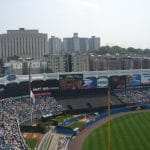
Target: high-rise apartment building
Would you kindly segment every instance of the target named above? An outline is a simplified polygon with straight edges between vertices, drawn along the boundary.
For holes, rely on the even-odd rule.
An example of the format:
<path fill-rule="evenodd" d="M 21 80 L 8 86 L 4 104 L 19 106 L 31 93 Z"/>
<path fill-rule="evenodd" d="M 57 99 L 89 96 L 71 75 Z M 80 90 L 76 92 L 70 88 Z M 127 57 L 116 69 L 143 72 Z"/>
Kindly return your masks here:
<path fill-rule="evenodd" d="M 63 50 L 64 52 L 69 54 L 73 52 L 74 50 L 73 46 L 73 42 L 72 38 L 63 38 Z"/>
<path fill-rule="evenodd" d="M 71 38 L 63 38 L 63 48 L 64 52 L 68 53 L 79 52 L 80 52 L 80 40 L 78 36 L 78 33 L 74 33 L 73 37 Z"/>
<path fill-rule="evenodd" d="M 76 52 L 80 52 L 80 38 L 78 37 L 78 33 L 74 33 L 72 40 L 73 40 L 73 51 Z"/>
<path fill-rule="evenodd" d="M 80 52 L 83 53 L 88 51 L 89 49 L 89 38 L 80 38 Z"/>
<path fill-rule="evenodd" d="M 20 57 L 32 57 L 35 59 L 42 59 L 45 53 L 48 53 L 48 47 L 47 34 L 39 33 L 38 30 L 26 30 L 23 28 L 18 29 L 20 30 L 7 30 L 7 33 L 5 34 L 0 34 L 0 58 L 7 59 L 7 57 L 10 57 L 16 55 Z"/>
<path fill-rule="evenodd" d="M 60 38 L 54 36 L 50 36 L 52 37 L 49 39 L 49 53 L 52 54 L 61 54 L 62 52 L 62 43 Z"/>
<path fill-rule="evenodd" d="M 63 48 L 64 52 L 69 53 L 77 52 L 78 53 L 83 53 L 89 50 L 94 50 L 99 48 L 100 46 L 100 38 L 98 37 L 93 36 L 90 38 L 84 38 L 78 37 L 78 33 L 74 33 L 73 36 L 74 37 L 68 38 L 63 38 Z"/>
<path fill-rule="evenodd" d="M 91 36 L 93 37 L 89 38 L 89 49 L 91 50 L 95 50 L 99 49 L 100 45 L 100 38 L 99 37 Z"/>

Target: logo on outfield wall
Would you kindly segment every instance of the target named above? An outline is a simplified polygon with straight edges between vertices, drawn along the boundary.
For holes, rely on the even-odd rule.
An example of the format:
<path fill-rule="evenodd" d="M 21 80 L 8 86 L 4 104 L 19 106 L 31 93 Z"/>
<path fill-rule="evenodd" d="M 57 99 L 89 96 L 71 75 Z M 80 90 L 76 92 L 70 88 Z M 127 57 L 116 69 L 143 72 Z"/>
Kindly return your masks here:
<path fill-rule="evenodd" d="M 98 78 L 97 79 L 97 88 L 101 88 L 108 87 L 108 78 L 106 77 L 100 77 Z"/>
<path fill-rule="evenodd" d="M 12 74 L 11 74 L 7 76 L 7 80 L 9 81 L 13 81 L 16 80 L 16 75 Z"/>

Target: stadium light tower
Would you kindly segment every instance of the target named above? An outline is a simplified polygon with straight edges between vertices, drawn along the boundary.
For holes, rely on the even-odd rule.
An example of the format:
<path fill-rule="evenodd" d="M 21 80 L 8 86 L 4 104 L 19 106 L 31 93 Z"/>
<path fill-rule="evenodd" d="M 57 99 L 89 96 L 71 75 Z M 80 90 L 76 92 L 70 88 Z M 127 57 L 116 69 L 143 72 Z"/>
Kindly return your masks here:
<path fill-rule="evenodd" d="M 109 76 L 110 64 L 109 65 L 110 61 L 109 63 L 110 59 L 110 55 L 111 57 L 110 53 L 108 53 L 106 54 L 107 62 L 107 66 L 108 76 Z"/>
<path fill-rule="evenodd" d="M 31 122 L 30 123 L 32 127 L 33 120 L 33 116 L 32 112 L 33 114 L 32 110 L 33 111 L 32 107 L 32 103 L 31 90 L 31 60 L 32 62 L 33 58 L 28 57 L 27 56 L 26 61 L 29 62 L 28 67 L 29 81 L 29 97 L 30 101 L 31 113 L 31 118 L 30 116 L 31 120 L 30 119 Z"/>
<path fill-rule="evenodd" d="M 116 53 L 115 56 L 117 60 L 119 59 L 120 55 L 119 53 Z M 120 62 L 119 67 L 117 70 L 119 70 L 121 73 L 121 64 Z"/>
<path fill-rule="evenodd" d="M 128 68 L 130 71 L 130 75 L 132 75 L 132 58 L 129 54 L 127 57 L 129 62 L 129 68 Z"/>
<path fill-rule="evenodd" d="M 145 58 L 141 57 L 140 60 L 141 64 L 140 62 L 141 66 L 140 65 L 141 72 L 141 76 L 143 72 L 143 59 Z"/>
<path fill-rule="evenodd" d="M 48 72 L 48 67 L 47 63 L 48 59 L 47 61 L 48 55 L 49 54 L 44 54 L 44 73 L 48 73 L 47 70 Z M 42 71 L 42 73 L 43 73 L 43 72 Z"/>

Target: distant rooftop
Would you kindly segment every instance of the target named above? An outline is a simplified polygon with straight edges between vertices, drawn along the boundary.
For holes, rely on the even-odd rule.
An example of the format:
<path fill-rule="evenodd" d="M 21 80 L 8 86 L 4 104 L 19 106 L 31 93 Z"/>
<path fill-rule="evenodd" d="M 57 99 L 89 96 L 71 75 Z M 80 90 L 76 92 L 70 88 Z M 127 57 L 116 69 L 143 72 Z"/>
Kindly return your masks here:
<path fill-rule="evenodd" d="M 7 34 L 11 34 L 15 33 L 13 34 L 20 33 L 32 33 L 30 34 L 34 33 L 38 33 L 38 31 L 39 30 L 35 29 L 30 30 L 32 29 L 27 29 L 27 30 L 24 28 L 19 28 L 19 30 L 7 30 Z"/>

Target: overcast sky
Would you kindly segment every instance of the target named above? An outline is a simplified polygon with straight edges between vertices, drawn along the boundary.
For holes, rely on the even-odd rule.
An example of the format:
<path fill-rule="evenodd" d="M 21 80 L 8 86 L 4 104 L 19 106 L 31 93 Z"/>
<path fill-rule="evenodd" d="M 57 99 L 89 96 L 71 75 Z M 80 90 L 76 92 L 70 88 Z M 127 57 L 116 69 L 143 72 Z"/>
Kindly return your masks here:
<path fill-rule="evenodd" d="M 39 29 L 40 32 L 48 33 L 49 37 L 53 35 L 60 37 L 71 37 L 74 32 L 78 32 L 80 37 L 90 37 L 91 35 L 95 35 L 101 37 L 102 45 L 119 45 L 125 47 L 131 46 L 137 48 L 137 47 L 144 48 L 150 48 L 150 0 L 0 0 L 0 33 L 6 33 L 6 30 L 11 29 L 17 29 L 21 27 L 25 27 L 27 29 Z"/>

